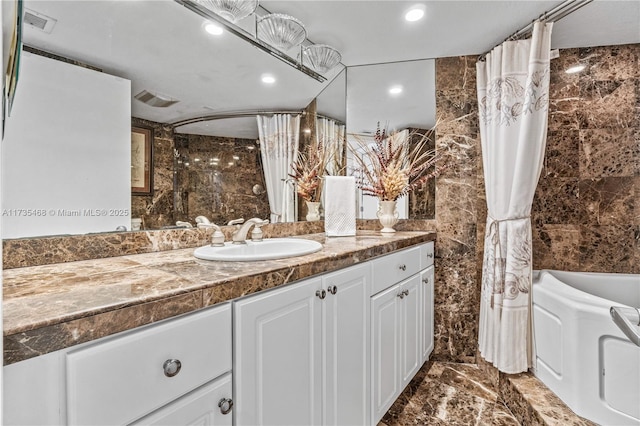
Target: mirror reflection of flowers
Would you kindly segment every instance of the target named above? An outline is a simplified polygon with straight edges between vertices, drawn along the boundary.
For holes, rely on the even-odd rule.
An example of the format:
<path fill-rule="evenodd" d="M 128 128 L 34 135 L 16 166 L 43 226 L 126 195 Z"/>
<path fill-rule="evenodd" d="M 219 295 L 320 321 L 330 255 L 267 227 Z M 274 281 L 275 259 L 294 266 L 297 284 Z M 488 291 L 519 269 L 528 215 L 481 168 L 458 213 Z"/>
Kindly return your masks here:
<path fill-rule="evenodd" d="M 327 174 L 327 166 L 330 160 L 330 155 L 321 143 L 310 143 L 304 151 L 299 152 L 295 163 L 291 165 L 294 172 L 288 175 L 295 180 L 297 193 L 303 200 L 313 202 L 318 202 L 321 200 L 322 184 L 322 178 Z"/>
<path fill-rule="evenodd" d="M 437 177 L 447 166 L 441 163 L 444 159 L 444 155 L 432 149 L 428 149 L 435 132 L 435 127 L 427 131 L 395 132 L 388 133 L 386 129 L 381 129 L 378 122 L 373 144 L 356 136 L 357 147 L 349 146 L 354 158 L 355 166 L 351 173 L 356 177 L 356 184 L 362 191 L 364 195 L 374 196 L 383 201 L 395 201 L 399 198 L 419 188 L 430 179 Z"/>

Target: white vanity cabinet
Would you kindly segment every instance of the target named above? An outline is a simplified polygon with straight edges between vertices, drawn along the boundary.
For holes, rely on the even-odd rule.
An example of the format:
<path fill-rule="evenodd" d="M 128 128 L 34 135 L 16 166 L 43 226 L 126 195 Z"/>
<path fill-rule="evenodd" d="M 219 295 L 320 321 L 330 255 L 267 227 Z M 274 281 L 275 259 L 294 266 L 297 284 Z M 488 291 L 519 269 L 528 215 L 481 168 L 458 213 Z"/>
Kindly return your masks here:
<path fill-rule="evenodd" d="M 316 278 L 311 278 L 289 286 L 246 298 L 234 303 L 235 395 L 237 403 L 234 408 L 236 425 L 273 425 L 277 424 L 304 425 L 369 425 L 369 316 L 370 274 L 369 264 L 365 263 Z"/>
<path fill-rule="evenodd" d="M 374 287 L 381 290 L 371 298 L 372 358 L 372 423 L 376 425 L 426 360 L 433 347 L 433 295 L 432 291 L 433 273 L 432 265 L 423 271 L 419 269 L 430 264 L 422 258 L 428 259 L 427 255 L 431 252 L 431 265 L 433 260 L 433 243 L 428 243 L 422 246 L 394 253 L 374 261 Z M 431 284 L 425 283 L 428 277 Z"/>
<path fill-rule="evenodd" d="M 139 424 L 153 424 L 153 420 L 163 423 L 162 418 L 170 419 L 172 424 L 198 424 L 203 417 L 209 419 L 207 424 L 228 425 L 232 424 L 231 413 L 221 414 L 231 406 L 232 331 L 231 324 L 231 304 L 227 303 L 153 324 L 5 367 L 4 391 L 5 424 L 125 425 L 152 414 Z M 35 378 L 35 382 L 25 381 L 26 371 Z M 38 407 L 42 407 L 46 410 L 40 414 Z M 217 404 L 224 399 L 222 407 Z"/>

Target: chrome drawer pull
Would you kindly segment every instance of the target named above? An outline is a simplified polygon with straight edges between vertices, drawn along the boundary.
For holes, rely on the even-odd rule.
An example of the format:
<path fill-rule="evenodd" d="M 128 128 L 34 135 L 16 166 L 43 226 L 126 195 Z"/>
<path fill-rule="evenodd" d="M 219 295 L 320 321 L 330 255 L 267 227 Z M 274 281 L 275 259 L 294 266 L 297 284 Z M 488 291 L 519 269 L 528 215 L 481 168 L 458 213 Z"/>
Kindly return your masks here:
<path fill-rule="evenodd" d="M 229 414 L 231 411 L 233 406 L 233 402 L 232 399 L 227 398 L 223 398 L 219 401 L 218 406 L 222 414 L 225 415 Z"/>
<path fill-rule="evenodd" d="M 324 299 L 326 296 L 326 292 L 323 288 L 323 290 L 317 290 L 315 294 L 317 294 L 315 295 L 321 299 Z"/>
<path fill-rule="evenodd" d="M 403 291 L 399 293 L 398 292 L 397 297 L 399 297 L 401 299 L 403 299 L 405 296 L 404 291 Z"/>
<path fill-rule="evenodd" d="M 169 377 L 173 377 L 177 375 L 181 369 L 181 363 L 179 360 L 175 359 L 169 359 L 164 362 L 163 367 L 164 372 L 165 376 Z"/>
<path fill-rule="evenodd" d="M 406 271 L 406 265 L 404 264 L 400 265 L 399 264 L 399 269 L 403 271 Z"/>
<path fill-rule="evenodd" d="M 327 290 L 330 293 L 334 295 L 337 293 L 337 286 L 333 285 L 334 286 L 329 286 Z"/>
<path fill-rule="evenodd" d="M 427 256 L 427 258 L 432 259 L 433 259 L 434 255 L 433 253 L 428 253 Z"/>

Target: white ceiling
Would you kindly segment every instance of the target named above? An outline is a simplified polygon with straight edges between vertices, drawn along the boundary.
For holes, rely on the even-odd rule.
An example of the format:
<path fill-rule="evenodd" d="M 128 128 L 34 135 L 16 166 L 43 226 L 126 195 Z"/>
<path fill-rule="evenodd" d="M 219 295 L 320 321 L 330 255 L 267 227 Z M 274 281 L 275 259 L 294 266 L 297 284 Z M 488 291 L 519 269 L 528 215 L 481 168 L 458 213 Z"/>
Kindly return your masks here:
<path fill-rule="evenodd" d="M 130 0 L 40 1 L 24 0 L 25 7 L 56 19 L 57 23 L 50 34 L 26 27 L 23 40 L 26 44 L 95 66 L 107 72 L 132 80 L 132 96 L 144 89 L 177 99 L 178 103 L 167 108 L 152 108 L 132 99 L 133 116 L 168 123 L 199 116 L 240 111 L 301 110 L 319 94 L 322 106 L 334 111 L 344 104 L 345 82 L 342 64 L 327 73 L 328 82 L 320 83 L 228 33 L 216 37 L 206 34 L 202 28 L 203 19 L 173 0 Z M 561 1 L 276 1 L 264 0 L 259 4 L 270 11 L 292 14 L 306 25 L 309 41 L 334 45 L 342 54 L 342 63 L 355 73 L 370 67 L 355 67 L 361 65 L 483 53 Z M 597 0 L 554 25 L 552 43 L 554 48 L 582 47 L 640 42 L 640 2 Z M 255 138 L 258 132 L 253 118 L 243 118 L 232 122 L 222 119 L 180 129 L 189 132 Z M 427 13 L 425 19 L 411 23 L 404 21 L 403 16 L 407 8 L 416 3 L 425 4 Z M 5 52 L 9 42 L 13 2 L 2 1 Z M 363 110 L 372 100 L 349 97 L 349 111 Z M 277 82 L 269 87 L 260 82 L 260 76 L 267 72 L 276 76 Z M 376 80 L 363 82 L 363 93 L 374 92 Z M 248 17 L 240 25 L 250 29 L 254 17 Z M 334 85 L 329 85 L 339 73 Z"/>

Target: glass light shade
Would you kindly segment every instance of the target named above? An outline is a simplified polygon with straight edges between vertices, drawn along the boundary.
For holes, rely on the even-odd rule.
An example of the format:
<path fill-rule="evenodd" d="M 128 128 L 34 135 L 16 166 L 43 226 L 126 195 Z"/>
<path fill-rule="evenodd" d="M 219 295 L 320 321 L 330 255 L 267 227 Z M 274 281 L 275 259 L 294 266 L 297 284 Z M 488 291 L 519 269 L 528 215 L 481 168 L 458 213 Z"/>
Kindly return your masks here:
<path fill-rule="evenodd" d="M 228 21 L 234 23 L 254 13 L 258 5 L 258 0 L 195 0 L 200 4 Z"/>
<path fill-rule="evenodd" d="M 338 64 L 341 60 L 341 54 L 334 48 L 328 45 L 322 44 L 308 46 L 303 48 L 303 63 L 308 64 L 316 71 L 320 73 L 324 73 L 328 71 Z"/>
<path fill-rule="evenodd" d="M 258 38 L 264 41 L 277 49 L 286 51 L 301 44 L 306 39 L 306 31 L 303 24 L 298 20 L 291 16 L 283 14 L 269 14 L 258 19 L 257 26 L 257 32 Z"/>

